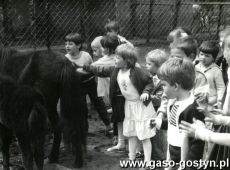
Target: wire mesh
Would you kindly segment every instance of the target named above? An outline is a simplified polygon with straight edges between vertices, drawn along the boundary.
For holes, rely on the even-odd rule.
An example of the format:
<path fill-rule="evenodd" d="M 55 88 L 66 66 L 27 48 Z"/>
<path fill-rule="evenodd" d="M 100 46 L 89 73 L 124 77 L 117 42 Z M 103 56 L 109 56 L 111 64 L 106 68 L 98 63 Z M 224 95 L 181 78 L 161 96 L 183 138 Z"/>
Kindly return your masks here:
<path fill-rule="evenodd" d="M 47 47 L 64 44 L 64 39 L 65 35 L 71 32 L 77 32 L 83 35 L 87 43 L 97 36 L 105 34 L 104 25 L 110 20 L 118 21 L 120 28 L 120 34 L 124 36 L 131 41 L 135 43 L 154 43 L 158 45 L 166 43 L 166 37 L 170 31 L 179 26 L 185 27 L 200 41 L 207 39 L 217 40 L 219 31 L 223 29 L 229 25 L 230 17 L 230 2 L 226 1 L 221 1 L 203 0 L 198 1 L 192 0 L 19 0 L 2 0 L 0 3 L 0 37 L 1 43 L 5 46 L 28 47 L 38 47 L 47 46 Z"/>

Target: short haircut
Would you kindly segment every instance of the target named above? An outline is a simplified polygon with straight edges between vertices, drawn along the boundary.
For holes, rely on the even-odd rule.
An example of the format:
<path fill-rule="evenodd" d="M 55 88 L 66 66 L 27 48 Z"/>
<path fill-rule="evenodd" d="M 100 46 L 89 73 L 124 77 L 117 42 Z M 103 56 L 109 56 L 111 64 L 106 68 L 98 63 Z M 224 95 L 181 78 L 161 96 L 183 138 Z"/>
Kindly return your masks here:
<path fill-rule="evenodd" d="M 191 35 L 191 33 L 188 29 L 180 27 L 179 27 L 175 29 L 170 32 L 167 38 L 167 40 L 171 43 L 177 39 L 183 37 Z"/>
<path fill-rule="evenodd" d="M 203 41 L 202 44 L 201 44 L 199 49 L 200 51 L 201 52 L 209 54 L 211 54 L 214 60 L 215 60 L 219 52 L 219 46 L 216 42 L 210 41 Z"/>
<path fill-rule="evenodd" d="M 107 33 L 101 40 L 100 42 L 103 48 L 105 48 L 109 49 L 109 54 L 114 54 L 116 49 L 119 44 L 120 46 L 120 41 L 117 35 L 118 34 L 112 33 Z"/>
<path fill-rule="evenodd" d="M 83 39 L 81 35 L 77 33 L 71 33 L 67 35 L 66 34 L 65 41 L 71 41 L 75 43 L 75 45 L 78 45 L 83 43 Z"/>
<path fill-rule="evenodd" d="M 146 58 L 147 58 L 152 62 L 158 67 L 159 67 L 168 59 L 168 55 L 165 50 L 160 49 L 157 49 L 153 50 L 147 53 Z"/>
<path fill-rule="evenodd" d="M 175 85 L 176 83 L 181 86 L 182 89 L 186 90 L 190 90 L 193 88 L 195 79 L 195 68 L 192 62 L 189 60 L 185 58 L 184 59 L 180 58 L 170 58 L 164 63 L 162 65 L 159 70 L 158 74 L 159 78 L 166 81 L 171 85 Z"/>
<path fill-rule="evenodd" d="M 108 32 L 113 32 L 113 31 L 117 33 L 119 33 L 119 26 L 118 22 L 114 21 L 109 21 L 105 26 L 105 30 Z"/>
<path fill-rule="evenodd" d="M 99 36 L 95 38 L 91 43 L 91 47 L 99 48 L 102 47 L 101 42 L 100 42 L 103 37 L 104 36 Z"/>
<path fill-rule="evenodd" d="M 121 44 L 123 45 L 119 45 L 116 50 L 116 54 L 120 56 L 127 64 L 127 68 L 134 68 L 136 64 L 138 55 L 136 48 L 131 46 L 127 44 Z"/>
<path fill-rule="evenodd" d="M 187 57 L 193 60 L 194 60 L 197 54 L 198 48 L 198 44 L 196 40 L 191 36 L 185 36 L 187 37 L 183 37 L 178 39 L 174 42 L 173 43 L 171 47 L 172 48 L 176 48 L 180 49 L 185 53 Z M 190 57 L 195 57 L 193 58 Z"/>

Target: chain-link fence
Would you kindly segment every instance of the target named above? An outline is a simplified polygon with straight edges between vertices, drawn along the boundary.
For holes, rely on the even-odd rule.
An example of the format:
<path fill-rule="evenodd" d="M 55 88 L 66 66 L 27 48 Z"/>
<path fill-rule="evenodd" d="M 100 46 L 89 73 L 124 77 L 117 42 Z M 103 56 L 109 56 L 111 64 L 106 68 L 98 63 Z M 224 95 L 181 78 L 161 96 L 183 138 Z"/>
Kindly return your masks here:
<path fill-rule="evenodd" d="M 109 19 L 118 21 L 120 26 L 120 34 L 124 36 L 131 41 L 135 43 L 153 43 L 160 45 L 166 42 L 166 38 L 169 32 L 176 27 L 181 26 L 191 30 L 192 34 L 200 40 L 207 39 L 218 39 L 218 32 L 229 25 L 230 17 L 230 0 L 217 1 L 209 0 L 161 0 L 19 0 L 0 0 L 0 36 L 2 44 L 6 46 L 29 47 L 53 46 L 63 44 L 65 35 L 71 32 L 80 32 L 88 43 L 96 36 L 105 34 L 104 26 Z"/>

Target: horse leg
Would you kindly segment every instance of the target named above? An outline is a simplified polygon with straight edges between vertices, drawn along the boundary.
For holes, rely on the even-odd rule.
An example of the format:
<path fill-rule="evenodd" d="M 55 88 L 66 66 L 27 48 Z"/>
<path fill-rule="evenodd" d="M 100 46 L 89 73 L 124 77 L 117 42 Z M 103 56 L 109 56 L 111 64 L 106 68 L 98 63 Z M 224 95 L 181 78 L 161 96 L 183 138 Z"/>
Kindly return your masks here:
<path fill-rule="evenodd" d="M 53 143 L 51 151 L 49 157 L 49 162 L 52 163 L 56 163 L 58 162 L 59 154 L 59 149 L 61 141 L 61 127 L 60 120 L 58 114 L 56 110 L 56 106 L 51 109 L 48 108 L 48 115 L 50 122 L 51 123 L 54 135 Z"/>
<path fill-rule="evenodd" d="M 33 170 L 33 155 L 31 147 L 31 141 L 29 135 L 29 133 L 22 134 L 18 133 L 16 133 L 16 137 L 18 138 L 19 145 L 22 152 L 23 162 L 25 169 L 26 170 Z"/>
<path fill-rule="evenodd" d="M 72 165 L 76 168 L 80 168 L 83 167 L 83 160 L 84 162 L 83 157 L 83 148 L 81 144 L 77 144 L 75 147 L 75 158 L 74 165 Z"/>
<path fill-rule="evenodd" d="M 13 134 L 12 136 L 12 131 L 5 127 L 1 124 L 0 125 L 0 133 L 1 139 L 0 139 L 2 144 L 1 147 L 3 158 L 3 170 L 9 170 L 10 168 L 9 157 L 10 159 L 9 149 L 12 138 Z"/>
<path fill-rule="evenodd" d="M 44 154 L 43 148 L 44 144 L 44 140 L 43 139 L 41 140 L 36 142 L 36 144 L 34 141 L 33 149 L 34 157 L 37 168 L 37 170 L 43 170 Z"/>

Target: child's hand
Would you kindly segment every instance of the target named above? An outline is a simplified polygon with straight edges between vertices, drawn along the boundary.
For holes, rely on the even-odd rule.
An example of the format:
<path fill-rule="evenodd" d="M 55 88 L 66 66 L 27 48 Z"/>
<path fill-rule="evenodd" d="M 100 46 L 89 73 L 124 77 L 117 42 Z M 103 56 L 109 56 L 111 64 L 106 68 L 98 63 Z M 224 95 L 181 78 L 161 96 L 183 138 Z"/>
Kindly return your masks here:
<path fill-rule="evenodd" d="M 221 123 L 221 118 L 223 114 L 223 111 L 219 109 L 215 109 L 211 112 L 206 112 L 205 115 L 206 116 L 205 119 L 206 122 L 210 122 L 216 124 L 216 125 L 220 125 Z"/>
<path fill-rule="evenodd" d="M 156 119 L 154 118 L 155 119 L 150 119 L 149 122 L 149 128 L 151 128 L 151 129 L 155 127 L 156 125 Z"/>
<path fill-rule="evenodd" d="M 190 137 L 195 137 L 196 131 L 198 129 L 204 128 L 205 130 L 205 124 L 199 120 L 193 119 L 193 124 L 183 121 L 181 121 L 181 124 L 179 126 L 180 132 L 182 132 L 186 134 Z"/>
<path fill-rule="evenodd" d="M 142 102 L 149 99 L 149 94 L 147 93 L 143 93 L 140 97 L 140 99 Z"/>
<path fill-rule="evenodd" d="M 82 69 L 84 68 L 78 68 L 77 67 L 76 72 L 84 74 L 90 74 Z"/>

